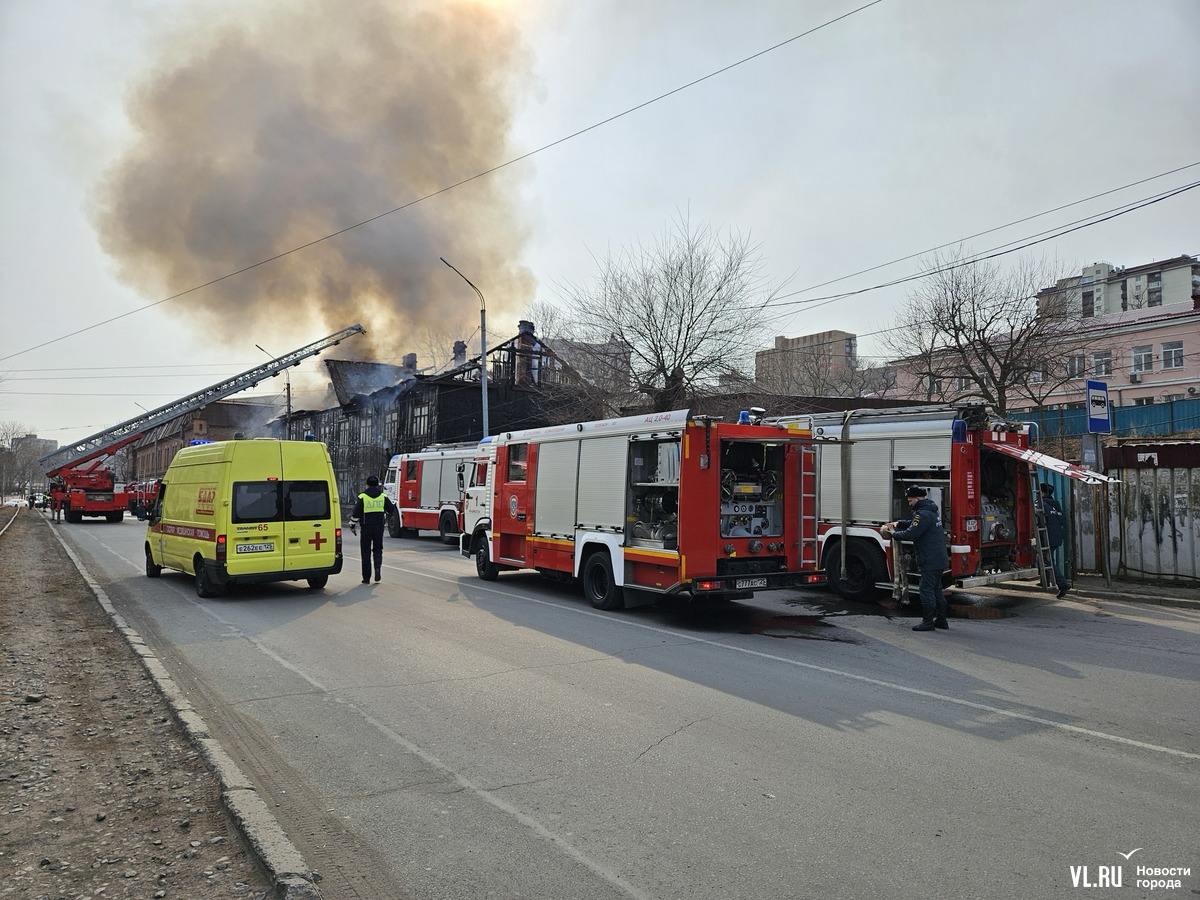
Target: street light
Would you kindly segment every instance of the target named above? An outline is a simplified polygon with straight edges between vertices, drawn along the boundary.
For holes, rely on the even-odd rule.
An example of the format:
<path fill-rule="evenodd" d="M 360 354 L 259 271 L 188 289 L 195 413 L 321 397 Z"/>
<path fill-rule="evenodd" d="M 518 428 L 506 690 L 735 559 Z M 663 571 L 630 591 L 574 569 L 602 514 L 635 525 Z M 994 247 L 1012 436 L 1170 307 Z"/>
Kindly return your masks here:
<path fill-rule="evenodd" d="M 440 257 L 441 261 L 467 283 L 477 295 L 480 301 L 480 338 L 481 352 L 480 361 L 481 383 L 482 421 L 483 439 L 490 435 L 489 422 L 487 369 L 486 306 L 484 295 L 465 275 L 443 257 Z"/>
<path fill-rule="evenodd" d="M 290 383 L 290 368 L 285 368 L 284 370 L 286 385 L 286 404 L 285 435 L 287 440 L 291 440 L 292 400 L 292 395 Z M 255 347 L 261 351 L 273 360 L 277 357 L 256 343 Z"/>

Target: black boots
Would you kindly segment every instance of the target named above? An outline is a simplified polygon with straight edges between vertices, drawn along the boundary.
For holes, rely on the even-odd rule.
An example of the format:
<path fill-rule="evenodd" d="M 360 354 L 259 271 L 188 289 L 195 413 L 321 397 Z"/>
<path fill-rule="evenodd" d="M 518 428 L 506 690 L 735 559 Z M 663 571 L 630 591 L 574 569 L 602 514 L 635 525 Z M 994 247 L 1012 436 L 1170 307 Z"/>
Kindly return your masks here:
<path fill-rule="evenodd" d="M 924 620 L 916 626 L 913 626 L 913 631 L 922 632 L 932 631 L 935 630 L 935 626 L 934 622 L 928 620 Z"/>
<path fill-rule="evenodd" d="M 937 629 L 945 630 L 949 629 L 948 621 L 944 616 L 940 616 L 935 620 L 934 624 Z"/>

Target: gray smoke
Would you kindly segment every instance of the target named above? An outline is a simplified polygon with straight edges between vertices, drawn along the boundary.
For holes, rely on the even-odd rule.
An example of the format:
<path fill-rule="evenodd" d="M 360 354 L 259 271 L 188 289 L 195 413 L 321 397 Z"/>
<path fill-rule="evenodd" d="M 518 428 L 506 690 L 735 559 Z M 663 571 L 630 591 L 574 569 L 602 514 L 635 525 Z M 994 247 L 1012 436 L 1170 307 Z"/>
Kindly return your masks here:
<path fill-rule="evenodd" d="M 157 63 L 130 94 L 126 107 L 137 138 L 116 162 L 97 192 L 94 219 L 104 248 L 118 262 L 122 278 L 152 297 L 168 295 L 265 258 L 449 184 L 514 155 L 509 141 L 517 82 L 526 74 L 526 58 L 514 25 L 493 8 L 466 2 L 397 3 L 386 0 L 312 0 L 271 4 L 263 13 L 238 13 L 164 41 Z M 431 323 L 468 333 L 477 319 L 477 302 L 467 286 L 437 260 L 445 255 L 480 286 L 498 315 L 516 311 L 533 297 L 533 277 L 520 261 L 528 231 L 516 200 L 517 172 L 513 170 L 482 179 L 354 231 L 172 302 L 165 310 L 191 317 L 221 337 L 286 347 L 357 321 L 370 333 L 340 347 L 344 354 L 399 360 L 414 330 Z"/>

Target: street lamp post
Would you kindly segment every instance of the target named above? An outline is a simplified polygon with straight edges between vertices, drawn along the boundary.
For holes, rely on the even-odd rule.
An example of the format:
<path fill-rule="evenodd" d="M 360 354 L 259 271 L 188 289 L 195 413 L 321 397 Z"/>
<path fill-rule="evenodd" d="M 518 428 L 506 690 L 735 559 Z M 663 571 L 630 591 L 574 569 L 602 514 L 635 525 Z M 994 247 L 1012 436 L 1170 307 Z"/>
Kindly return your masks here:
<path fill-rule="evenodd" d="M 290 369 L 285 369 L 286 399 L 285 439 L 291 440 L 292 400 L 292 395 L 290 383 Z M 256 343 L 256 348 L 263 352 L 274 360 L 276 357 L 260 345 Z"/>
<path fill-rule="evenodd" d="M 489 422 L 488 393 L 486 319 L 486 305 L 484 295 L 462 272 L 442 257 L 441 261 L 467 283 L 477 295 L 480 301 L 480 344 L 481 348 L 480 365 L 482 417 L 482 424 L 483 438 L 487 438 L 490 433 Z"/>

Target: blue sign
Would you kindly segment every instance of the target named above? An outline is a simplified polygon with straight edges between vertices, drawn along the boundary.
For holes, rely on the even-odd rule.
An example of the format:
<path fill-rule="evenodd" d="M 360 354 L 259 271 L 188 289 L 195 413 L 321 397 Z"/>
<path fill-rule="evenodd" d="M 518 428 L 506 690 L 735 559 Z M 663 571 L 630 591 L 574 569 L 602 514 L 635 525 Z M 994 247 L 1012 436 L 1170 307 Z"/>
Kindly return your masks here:
<path fill-rule="evenodd" d="M 1087 395 L 1088 433 L 1111 433 L 1111 415 L 1109 403 L 1108 386 L 1106 382 L 1089 380 L 1085 383 L 1087 387 Z"/>

